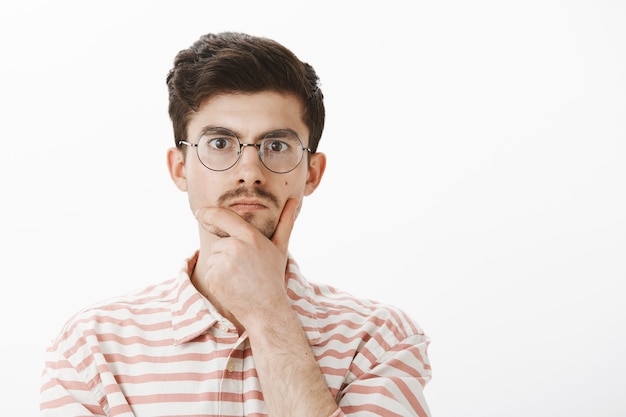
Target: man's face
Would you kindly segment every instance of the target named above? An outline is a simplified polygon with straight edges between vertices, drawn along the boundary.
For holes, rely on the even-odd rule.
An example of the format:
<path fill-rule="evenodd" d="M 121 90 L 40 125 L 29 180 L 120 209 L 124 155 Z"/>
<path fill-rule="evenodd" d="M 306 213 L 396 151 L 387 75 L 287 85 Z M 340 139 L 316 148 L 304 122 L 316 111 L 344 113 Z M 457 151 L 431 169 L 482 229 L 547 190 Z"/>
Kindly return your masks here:
<path fill-rule="evenodd" d="M 311 194 L 319 184 L 325 165 L 325 157 L 322 153 L 311 154 L 311 168 L 308 164 L 306 151 L 300 164 L 291 172 L 280 174 L 268 170 L 261 161 L 256 147 L 244 147 L 242 155 L 234 166 L 224 171 L 212 171 L 202 164 L 196 154 L 196 148 L 183 146 L 182 151 L 173 147 L 168 155 L 168 163 L 173 180 L 180 189 L 187 192 L 192 212 L 203 207 L 223 207 L 234 211 L 268 237 L 272 236 L 283 208 L 288 198 L 294 197 L 301 201 L 303 196 Z M 302 105 L 296 97 L 268 91 L 251 94 L 226 94 L 212 97 L 190 119 L 187 129 L 187 142 L 195 144 L 207 128 L 224 128 L 234 133 L 242 144 L 256 143 L 270 132 L 287 128 L 297 133 L 304 147 L 308 147 L 308 130 L 302 119 Z M 182 158 L 181 152 L 186 152 L 186 159 Z"/>

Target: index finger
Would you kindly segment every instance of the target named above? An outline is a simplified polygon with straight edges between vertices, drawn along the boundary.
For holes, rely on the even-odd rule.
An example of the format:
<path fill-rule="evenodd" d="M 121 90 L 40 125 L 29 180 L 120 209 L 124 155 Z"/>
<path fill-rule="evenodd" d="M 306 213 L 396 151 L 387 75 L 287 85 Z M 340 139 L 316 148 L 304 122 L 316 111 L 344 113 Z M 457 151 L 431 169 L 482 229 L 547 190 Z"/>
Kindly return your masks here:
<path fill-rule="evenodd" d="M 225 208 L 217 207 L 204 207 L 195 211 L 194 215 L 200 224 L 211 233 L 219 237 L 227 237 L 242 235 L 242 227 L 246 230 L 252 226 L 234 211 Z"/>
<path fill-rule="evenodd" d="M 283 253 L 287 253 L 290 236 L 294 226 L 296 217 L 300 208 L 301 202 L 295 198 L 290 198 L 285 204 L 275 231 L 271 240 Z"/>

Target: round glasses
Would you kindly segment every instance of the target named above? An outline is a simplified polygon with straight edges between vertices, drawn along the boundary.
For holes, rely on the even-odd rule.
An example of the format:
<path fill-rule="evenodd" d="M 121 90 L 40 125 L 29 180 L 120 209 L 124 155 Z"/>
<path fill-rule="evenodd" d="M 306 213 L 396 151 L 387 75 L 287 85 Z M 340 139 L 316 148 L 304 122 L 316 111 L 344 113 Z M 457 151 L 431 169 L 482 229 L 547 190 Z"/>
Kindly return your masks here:
<path fill-rule="evenodd" d="M 296 133 L 288 129 L 281 129 L 268 132 L 258 143 L 241 143 L 236 135 L 231 131 L 224 128 L 215 127 L 206 130 L 196 144 L 181 140 L 178 144 L 195 147 L 200 162 L 207 168 L 214 171 L 224 171 L 229 169 L 237 163 L 242 154 L 245 147 L 253 146 L 257 148 L 260 160 L 267 169 L 275 173 L 286 173 L 295 169 L 301 162 L 305 151 L 311 152 L 311 148 L 304 148 L 300 139 Z"/>

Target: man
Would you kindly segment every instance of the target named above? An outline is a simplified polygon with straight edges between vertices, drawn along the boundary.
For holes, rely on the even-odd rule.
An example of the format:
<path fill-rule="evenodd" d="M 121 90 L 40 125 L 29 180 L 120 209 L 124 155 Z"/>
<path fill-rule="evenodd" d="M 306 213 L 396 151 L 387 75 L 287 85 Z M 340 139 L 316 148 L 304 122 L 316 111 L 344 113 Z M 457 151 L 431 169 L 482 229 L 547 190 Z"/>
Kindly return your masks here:
<path fill-rule="evenodd" d="M 170 176 L 177 187 L 188 194 L 189 204 L 199 226 L 200 248 L 184 265 L 177 278 L 152 286 L 142 292 L 92 306 L 73 317 L 48 349 L 41 391 L 41 416 L 260 416 L 317 417 L 353 415 L 422 416 L 430 415 L 422 390 L 431 376 L 427 353 L 428 340 L 418 325 L 397 308 L 353 297 L 329 286 L 306 281 L 288 250 L 290 234 L 304 197 L 314 192 L 324 175 L 326 156 L 317 150 L 325 118 L 322 92 L 314 69 L 275 41 L 239 33 L 221 33 L 202 36 L 194 45 L 178 54 L 167 78 L 175 144 L 167 153 Z"/>

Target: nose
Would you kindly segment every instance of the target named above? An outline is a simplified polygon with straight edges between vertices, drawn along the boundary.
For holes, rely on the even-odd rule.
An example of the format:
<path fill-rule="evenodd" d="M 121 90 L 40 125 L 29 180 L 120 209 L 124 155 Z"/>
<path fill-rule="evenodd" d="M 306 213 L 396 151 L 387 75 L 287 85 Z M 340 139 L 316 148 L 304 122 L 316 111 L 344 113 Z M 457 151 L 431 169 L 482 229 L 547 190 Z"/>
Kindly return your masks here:
<path fill-rule="evenodd" d="M 251 184 L 260 185 L 264 183 L 265 179 L 264 172 L 264 168 L 260 159 L 259 152 L 259 144 L 248 143 L 246 144 L 241 144 L 241 154 L 238 161 L 233 169 L 236 179 L 239 184 Z"/>

